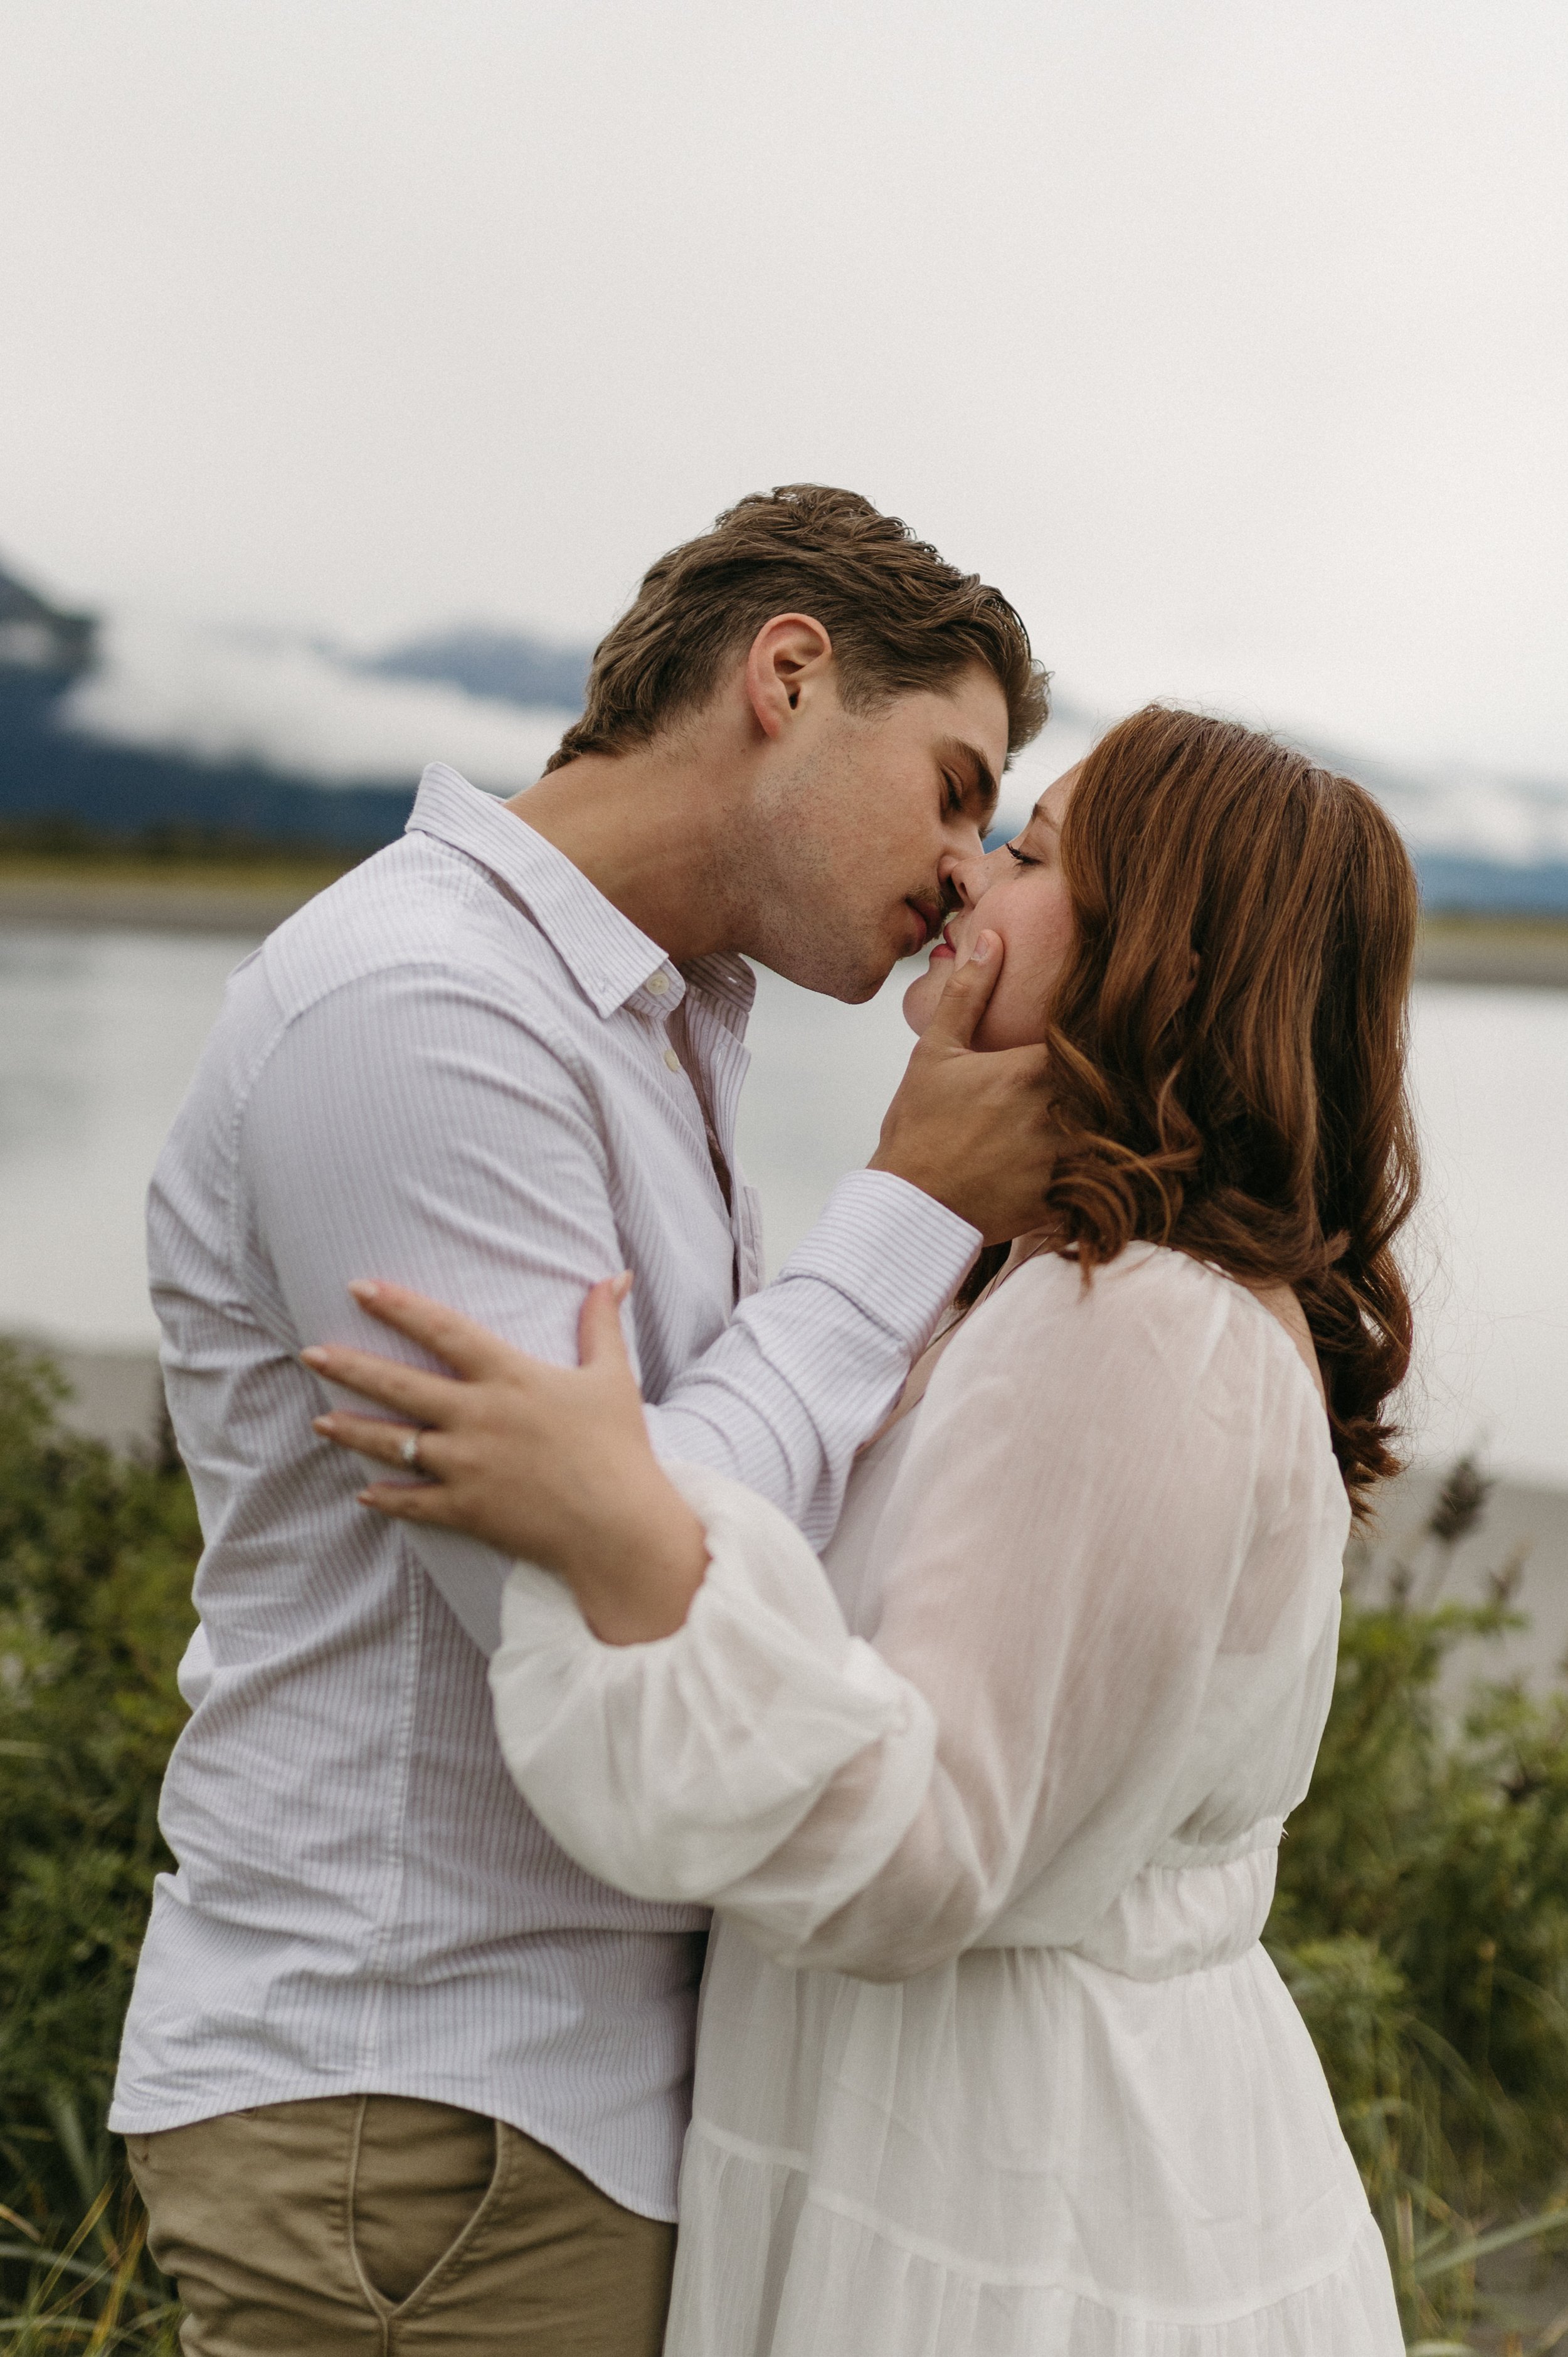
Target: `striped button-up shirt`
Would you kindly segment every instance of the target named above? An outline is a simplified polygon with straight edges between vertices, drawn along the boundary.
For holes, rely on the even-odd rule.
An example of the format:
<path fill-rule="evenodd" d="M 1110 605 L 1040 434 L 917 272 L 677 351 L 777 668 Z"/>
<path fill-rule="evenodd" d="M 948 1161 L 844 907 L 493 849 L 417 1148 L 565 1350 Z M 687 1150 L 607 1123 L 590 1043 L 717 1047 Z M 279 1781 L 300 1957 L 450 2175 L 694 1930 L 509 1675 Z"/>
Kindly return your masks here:
<path fill-rule="evenodd" d="M 362 1469 L 312 1434 L 325 1394 L 295 1356 L 312 1340 L 394 1347 L 344 1292 L 356 1275 L 393 1277 L 455 1303 L 531 1352 L 573 1364 L 584 1288 L 627 1265 L 638 1273 L 627 1316 L 658 1449 L 734 1474 L 784 1508 L 818 1544 L 832 1532 L 854 1449 L 881 1418 L 978 1243 L 972 1228 L 889 1175 L 854 1174 L 774 1284 L 763 1289 L 756 1198 L 735 1169 L 734 1132 L 753 977 L 739 959 L 708 957 L 680 970 L 563 856 L 508 810 L 442 767 L 426 772 L 406 836 L 318 897 L 241 966 L 152 1182 L 149 1251 L 171 1415 L 196 1490 L 206 1543 L 195 1589 L 202 1624 L 183 1680 L 194 1706 L 166 1779 L 161 1821 L 179 1869 L 159 1881 L 127 2025 L 112 2125 L 143 2134 L 259 2104 L 355 2092 L 429 2097 L 500 2117 L 551 2146 L 630 2208 L 671 2218 L 690 2066 L 703 1915 L 629 1900 L 583 1873 L 542 1832 L 504 1771 L 485 1678 L 507 1564 L 477 1543 L 373 1517 L 353 1501 Z"/>

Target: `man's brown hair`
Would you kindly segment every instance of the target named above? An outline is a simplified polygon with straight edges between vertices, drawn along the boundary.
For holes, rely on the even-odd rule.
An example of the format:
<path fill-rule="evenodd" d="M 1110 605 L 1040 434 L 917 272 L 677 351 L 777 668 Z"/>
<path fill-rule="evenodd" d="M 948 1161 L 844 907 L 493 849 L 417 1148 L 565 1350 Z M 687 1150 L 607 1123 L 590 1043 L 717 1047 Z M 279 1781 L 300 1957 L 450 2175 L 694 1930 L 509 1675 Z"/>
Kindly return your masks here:
<path fill-rule="evenodd" d="M 1046 1197 L 1053 1226 L 1087 1273 L 1139 1237 L 1186 1252 L 1251 1286 L 1291 1286 L 1303 1305 L 1324 1375 L 1334 1448 L 1353 1503 L 1363 1511 L 1371 1484 L 1395 1469 L 1387 1405 L 1410 1365 L 1412 1310 L 1392 1246 L 1418 1192 L 1418 1152 L 1405 1082 L 1409 999 L 1419 897 L 1410 860 L 1392 822 L 1365 790 L 1275 739 L 1201 714 L 1154 706 L 1113 727 L 1085 760 L 1063 820 L 1061 860 L 1074 914 L 1075 948 L 1053 994 L 1046 1036 L 1060 1146 Z"/>
<path fill-rule="evenodd" d="M 843 702 L 849 711 L 872 712 L 903 693 L 946 690 L 976 662 L 990 669 L 1007 699 L 1010 755 L 1033 741 L 1048 710 L 1047 674 L 1033 659 L 1025 624 L 1000 591 L 958 571 L 903 523 L 846 490 L 800 483 L 747 497 L 718 517 L 711 531 L 665 554 L 648 570 L 635 600 L 595 651 L 582 719 L 566 732 L 547 767 L 553 771 L 585 752 L 616 754 L 644 744 L 714 694 L 726 664 L 742 655 L 767 620 L 781 613 L 802 612 L 820 623 L 831 638 Z"/>

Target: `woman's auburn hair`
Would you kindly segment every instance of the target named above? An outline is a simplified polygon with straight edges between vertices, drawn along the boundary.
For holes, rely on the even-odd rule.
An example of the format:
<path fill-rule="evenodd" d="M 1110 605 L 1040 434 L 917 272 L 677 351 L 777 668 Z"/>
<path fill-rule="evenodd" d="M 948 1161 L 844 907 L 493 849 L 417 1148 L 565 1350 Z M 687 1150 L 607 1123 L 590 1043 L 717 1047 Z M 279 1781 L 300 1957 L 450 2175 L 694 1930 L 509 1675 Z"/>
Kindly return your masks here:
<path fill-rule="evenodd" d="M 1301 1300 L 1323 1370 L 1334 1450 L 1358 1515 L 1376 1481 L 1398 1469 L 1386 1406 L 1411 1362 L 1412 1308 L 1392 1247 L 1419 1191 L 1419 1157 L 1406 1083 L 1410 992 L 1418 910 L 1417 883 L 1397 829 L 1366 790 L 1267 736 L 1190 711 L 1148 706 L 1110 731 L 1084 761 L 1063 822 L 1060 858 L 1075 920 L 1075 947 L 1054 991 L 1046 1037 L 1058 1148 L 1047 1196 L 1052 1223 L 1086 1274 L 1143 1238 L 1209 1262 L 1250 1288 L 1288 1284 Z"/>

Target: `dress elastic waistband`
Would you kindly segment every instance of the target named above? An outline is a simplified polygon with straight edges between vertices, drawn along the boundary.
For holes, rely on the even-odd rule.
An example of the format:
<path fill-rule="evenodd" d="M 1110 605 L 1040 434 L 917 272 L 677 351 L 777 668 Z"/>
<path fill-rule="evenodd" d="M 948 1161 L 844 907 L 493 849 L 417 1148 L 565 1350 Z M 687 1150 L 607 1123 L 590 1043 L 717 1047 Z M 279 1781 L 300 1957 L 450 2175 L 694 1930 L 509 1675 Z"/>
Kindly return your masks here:
<path fill-rule="evenodd" d="M 1090 1928 L 1074 1939 L 1062 1940 L 1044 1904 L 1032 1910 L 1026 1893 L 991 1928 L 984 1947 L 1060 1948 L 1128 1977 L 1149 1981 L 1173 1978 L 1234 1961 L 1257 1943 L 1272 1905 L 1277 1860 L 1277 1839 L 1252 1845 L 1230 1857 L 1152 1862 L 1134 1876 Z"/>

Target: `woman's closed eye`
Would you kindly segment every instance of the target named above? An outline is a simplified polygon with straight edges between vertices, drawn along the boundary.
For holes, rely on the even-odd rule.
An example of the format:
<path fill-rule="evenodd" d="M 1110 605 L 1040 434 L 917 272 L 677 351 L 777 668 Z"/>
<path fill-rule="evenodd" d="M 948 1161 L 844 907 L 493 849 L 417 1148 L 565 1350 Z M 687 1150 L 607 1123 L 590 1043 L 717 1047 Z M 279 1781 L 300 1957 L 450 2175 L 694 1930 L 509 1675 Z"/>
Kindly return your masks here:
<path fill-rule="evenodd" d="M 1012 857 L 1020 866 L 1032 867 L 1037 866 L 1042 864 L 1038 859 L 1020 850 L 1015 843 L 1010 842 L 1004 846 Z"/>

